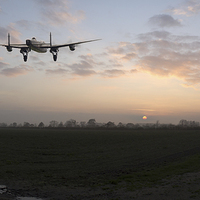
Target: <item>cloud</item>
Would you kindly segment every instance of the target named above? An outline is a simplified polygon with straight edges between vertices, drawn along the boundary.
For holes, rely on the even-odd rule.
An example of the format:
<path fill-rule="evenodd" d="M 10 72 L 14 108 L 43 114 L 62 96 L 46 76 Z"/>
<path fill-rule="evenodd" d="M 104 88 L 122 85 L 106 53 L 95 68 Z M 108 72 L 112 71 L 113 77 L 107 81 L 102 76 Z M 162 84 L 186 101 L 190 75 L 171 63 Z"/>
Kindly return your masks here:
<path fill-rule="evenodd" d="M 11 42 L 16 43 L 22 42 L 21 41 L 19 38 L 21 34 L 20 32 L 15 29 L 14 24 L 11 24 L 6 27 L 0 27 L 0 40 L 5 43 L 7 43 L 7 36 L 9 32 L 11 36 Z"/>
<path fill-rule="evenodd" d="M 42 5 L 46 7 L 53 7 L 54 6 L 65 7 L 66 5 L 67 0 L 63 1 L 64 0 L 35 0 L 38 2 Z"/>
<path fill-rule="evenodd" d="M 114 78 L 119 77 L 125 75 L 125 72 L 122 70 L 114 69 L 110 69 L 112 70 L 105 70 L 102 74 L 103 77 L 110 78 Z"/>
<path fill-rule="evenodd" d="M 200 12 L 200 4 L 199 0 L 188 0 L 178 6 L 177 7 L 173 7 L 166 10 L 166 12 L 172 13 L 172 14 L 176 15 L 180 15 L 191 16 L 197 14 L 199 14 Z"/>
<path fill-rule="evenodd" d="M 93 70 L 93 66 L 88 62 L 84 60 L 80 61 L 80 63 L 76 63 L 71 65 L 67 65 L 67 67 L 71 69 L 71 73 L 74 75 L 83 76 L 90 76 L 95 74 L 97 73 Z"/>
<path fill-rule="evenodd" d="M 93 75 L 97 74 L 95 70 L 93 69 L 95 65 L 99 65 L 103 64 L 101 62 L 99 63 L 95 61 L 94 57 L 90 54 L 86 55 L 84 55 L 78 56 L 81 58 L 80 62 L 75 63 L 71 64 L 60 64 L 60 68 L 56 69 L 50 69 L 46 70 L 47 74 L 55 74 L 60 75 L 67 74 L 73 76 L 82 76 L 84 77 Z"/>
<path fill-rule="evenodd" d="M 4 27 L 0 27 L 0 40 L 4 40 L 6 37 L 8 33 L 8 29 L 7 29 Z"/>
<path fill-rule="evenodd" d="M 3 68 L 4 68 L 9 66 L 10 65 L 4 62 L 0 61 L 0 69 Z"/>
<path fill-rule="evenodd" d="M 20 20 L 15 23 L 16 25 L 22 27 L 20 28 L 25 28 L 23 29 L 28 30 L 32 28 L 33 23 L 31 21 L 25 20 Z"/>
<path fill-rule="evenodd" d="M 0 71 L 0 74 L 4 75 L 8 77 L 15 77 L 20 75 L 24 75 L 31 71 L 33 71 L 31 68 L 24 65 L 22 65 L 17 67 L 11 68 L 5 68 Z"/>
<path fill-rule="evenodd" d="M 90 69 L 89 70 L 83 62 L 80 63 L 76 63 L 71 65 L 67 65 L 69 66 L 67 67 L 71 69 L 69 70 L 63 68 L 55 69 L 50 69 L 46 70 L 47 74 L 66 75 L 70 75 L 74 76 L 72 75 L 84 76 L 82 77 L 86 76 L 90 76 L 96 74 L 96 72 L 94 70 Z"/>
<path fill-rule="evenodd" d="M 136 69 L 132 69 L 131 68 L 130 73 L 137 73 L 139 71 Z"/>
<path fill-rule="evenodd" d="M 151 32 L 148 32 L 148 35 L 147 33 L 141 34 L 140 33 L 137 37 L 138 39 L 143 41 L 152 40 L 152 38 L 157 39 L 167 39 L 170 35 L 171 34 L 167 31 L 155 31 Z"/>
<path fill-rule="evenodd" d="M 57 26 L 59 25 L 63 25 L 67 23 L 77 23 L 81 21 L 85 18 L 85 14 L 84 11 L 80 10 L 73 14 L 69 12 L 68 1 L 64 0 L 36 0 L 37 3 L 42 7 L 41 12 L 41 14 L 44 20 L 48 21 L 51 25 Z"/>
<path fill-rule="evenodd" d="M 100 55 L 98 54 L 96 55 L 88 54 L 86 55 L 82 55 L 78 57 L 82 59 L 80 61 L 75 63 L 69 64 L 60 63 L 60 68 L 56 69 L 50 69 L 46 70 L 47 75 L 48 74 L 65 75 L 67 75 L 73 77 L 73 81 L 76 76 L 80 77 L 99 76 L 106 78 L 115 78 L 120 77 L 126 75 L 127 71 L 127 70 L 116 69 L 115 67 L 121 67 L 124 65 L 120 65 L 116 64 L 119 62 L 112 60 L 107 60 L 109 64 L 109 65 L 105 62 L 98 61 L 98 59 Z M 105 61 L 108 54 L 101 54 L 100 60 L 101 59 L 102 61 L 102 57 Z M 131 71 L 130 69 L 130 73 L 134 73 L 138 71 L 136 69 L 132 69 Z M 107 68 L 106 70 L 104 69 Z"/>
<path fill-rule="evenodd" d="M 137 35 L 137 41 L 134 43 L 121 43 L 123 42 L 118 43 L 118 46 L 110 47 L 107 49 L 109 53 L 113 53 L 113 60 L 118 61 L 122 61 L 121 58 L 128 57 L 132 51 L 134 54 L 134 59 L 130 60 L 134 69 L 133 73 L 138 71 L 152 74 L 158 76 L 169 77 L 173 76 L 183 80 L 185 85 L 190 86 L 196 86 L 200 85 L 200 59 L 199 55 L 200 51 L 200 38 L 197 36 L 190 36 L 174 35 L 169 32 L 163 31 L 155 31 Z M 107 70 L 109 71 L 105 71 L 105 74 L 115 74 L 115 71 Z M 125 61 L 121 63 L 125 66 Z"/>
<path fill-rule="evenodd" d="M 144 112 L 142 111 L 149 112 L 153 112 L 157 111 L 152 109 L 146 108 L 143 108 L 139 109 L 132 109 L 130 110 L 140 111 Z"/>
<path fill-rule="evenodd" d="M 172 16 L 165 14 L 158 14 L 160 15 L 156 15 L 150 18 L 148 23 L 151 25 L 156 26 L 162 28 L 169 27 L 167 28 L 174 27 L 181 27 L 182 25 L 179 20 L 174 19 Z"/>
<path fill-rule="evenodd" d="M 47 11 L 43 11 L 43 14 L 46 19 L 53 25 L 55 26 L 56 25 L 62 25 L 66 23 L 75 23 L 79 22 L 84 19 L 84 12 L 82 11 L 78 11 L 74 16 L 71 14 L 63 10 L 64 11 L 49 10 L 45 10 Z"/>
<path fill-rule="evenodd" d="M 118 42 L 118 46 L 117 48 L 115 47 L 108 47 L 107 50 L 109 54 L 112 54 L 112 56 L 122 59 L 122 60 L 129 61 L 135 58 L 138 55 L 134 52 L 136 51 L 135 45 L 129 42 L 120 42 L 119 44 Z M 109 61 L 116 64 L 116 60 L 114 61 L 111 60 Z M 119 64 L 118 61 L 117 64 Z"/>
<path fill-rule="evenodd" d="M 47 69 L 46 72 L 48 74 L 57 74 L 64 75 L 62 74 L 67 74 L 70 72 L 68 70 L 61 68 L 57 68 L 59 69 Z"/>
<path fill-rule="evenodd" d="M 115 68 L 119 68 L 124 66 L 118 62 L 119 58 L 119 56 L 118 59 L 109 59 L 107 60 L 109 64 L 108 65 L 106 61 L 104 62 L 99 62 L 97 58 L 101 57 L 101 60 L 106 60 L 106 58 L 109 58 L 109 54 L 112 53 L 113 53 L 114 56 L 117 52 L 117 55 L 120 56 L 120 52 L 124 52 L 122 54 L 122 58 L 124 61 L 127 60 L 132 60 L 132 58 L 136 55 L 131 53 L 130 54 L 123 56 L 125 54 L 123 54 L 126 50 L 131 48 L 132 47 L 128 47 L 122 50 L 122 46 L 126 46 L 126 43 L 121 42 L 120 45 L 119 49 L 111 48 L 107 48 L 108 53 L 104 53 L 100 55 L 96 55 L 94 56 L 90 54 L 88 54 L 85 56 L 81 56 L 79 57 L 83 59 L 82 60 L 79 64 L 75 64 L 69 67 L 74 70 L 74 74 L 81 76 L 88 76 L 95 75 L 99 75 L 105 78 L 115 78 L 123 76 L 126 74 L 126 70 L 118 69 Z M 105 66 L 108 69 L 104 70 Z M 98 68 L 99 70 L 96 69 Z M 95 67 L 95 71 L 94 69 Z"/>
<path fill-rule="evenodd" d="M 121 58 L 128 61 L 129 61 L 137 57 L 137 54 L 133 53 L 127 53 L 126 55 Z"/>
<path fill-rule="evenodd" d="M 86 55 L 81 55 L 78 57 L 82 59 L 82 60 L 87 62 L 91 64 L 89 65 L 94 65 L 92 66 L 97 65 L 105 65 L 105 63 L 101 61 L 100 62 L 96 60 L 99 60 L 96 58 L 97 57 L 99 57 L 99 55 L 97 55 L 96 57 L 95 56 L 91 55 L 93 54 L 88 54 Z M 100 55 L 101 56 L 103 55 Z"/>

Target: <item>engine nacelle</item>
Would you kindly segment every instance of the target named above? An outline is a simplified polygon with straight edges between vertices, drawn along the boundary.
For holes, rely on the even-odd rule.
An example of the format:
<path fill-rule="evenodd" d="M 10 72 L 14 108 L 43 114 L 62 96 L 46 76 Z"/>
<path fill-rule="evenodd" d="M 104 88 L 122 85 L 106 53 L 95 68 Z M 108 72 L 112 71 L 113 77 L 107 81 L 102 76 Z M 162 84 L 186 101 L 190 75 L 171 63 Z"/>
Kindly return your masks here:
<path fill-rule="evenodd" d="M 69 48 L 72 52 L 73 51 L 75 50 L 75 45 L 70 45 Z"/>
<path fill-rule="evenodd" d="M 12 51 L 12 47 L 8 46 L 6 47 L 8 52 L 11 52 Z"/>
<path fill-rule="evenodd" d="M 57 48 L 51 48 L 50 51 L 50 53 L 58 53 L 59 51 L 59 49 Z"/>
<path fill-rule="evenodd" d="M 32 50 L 30 48 L 26 47 L 20 49 L 20 53 L 24 54 L 23 55 L 27 54 Z"/>

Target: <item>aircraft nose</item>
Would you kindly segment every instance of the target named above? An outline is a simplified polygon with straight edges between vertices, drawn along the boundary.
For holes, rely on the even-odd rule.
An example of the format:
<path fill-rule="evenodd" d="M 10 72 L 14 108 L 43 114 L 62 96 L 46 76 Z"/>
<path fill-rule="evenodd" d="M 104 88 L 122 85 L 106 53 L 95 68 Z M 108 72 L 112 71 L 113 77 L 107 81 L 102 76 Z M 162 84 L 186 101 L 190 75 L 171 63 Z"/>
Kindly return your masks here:
<path fill-rule="evenodd" d="M 27 39 L 26 41 L 26 45 L 29 45 L 27 46 L 31 45 L 31 40 Z"/>

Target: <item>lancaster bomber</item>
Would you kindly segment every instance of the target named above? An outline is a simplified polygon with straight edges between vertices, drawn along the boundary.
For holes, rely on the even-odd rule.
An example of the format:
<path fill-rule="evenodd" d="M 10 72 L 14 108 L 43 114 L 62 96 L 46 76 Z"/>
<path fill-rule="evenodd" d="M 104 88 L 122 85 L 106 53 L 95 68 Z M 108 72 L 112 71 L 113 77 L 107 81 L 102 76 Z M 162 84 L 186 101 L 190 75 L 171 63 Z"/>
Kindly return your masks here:
<path fill-rule="evenodd" d="M 16 48 L 20 49 L 20 53 L 22 53 L 24 61 L 25 62 L 26 62 L 28 57 L 28 53 L 32 50 L 37 52 L 40 53 L 46 53 L 48 48 L 49 50 L 50 48 L 50 54 L 51 52 L 53 56 L 53 60 L 55 61 L 57 60 L 57 56 L 59 49 L 59 48 L 68 46 L 71 51 L 73 51 L 75 50 L 75 46 L 79 44 L 96 41 L 101 39 L 90 40 L 72 43 L 68 43 L 59 45 L 53 45 L 52 42 L 52 37 L 50 32 L 50 43 L 46 43 L 43 41 L 37 41 L 35 37 L 31 38 L 33 39 L 28 39 L 26 40 L 26 44 L 11 44 L 10 41 L 10 35 L 8 32 L 8 44 L 2 44 L 0 45 L 6 47 L 7 51 L 10 52 L 11 52 L 13 48 Z"/>

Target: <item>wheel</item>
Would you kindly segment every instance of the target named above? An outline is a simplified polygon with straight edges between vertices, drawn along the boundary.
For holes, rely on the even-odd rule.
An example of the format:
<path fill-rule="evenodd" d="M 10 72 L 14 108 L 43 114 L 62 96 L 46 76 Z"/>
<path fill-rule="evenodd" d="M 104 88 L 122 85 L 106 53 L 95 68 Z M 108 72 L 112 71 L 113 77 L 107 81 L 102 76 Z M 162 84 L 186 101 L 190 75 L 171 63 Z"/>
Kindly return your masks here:
<path fill-rule="evenodd" d="M 28 61 L 27 60 L 27 55 L 24 55 L 24 62 Z"/>
<path fill-rule="evenodd" d="M 57 55 L 53 55 L 54 62 L 55 61 L 57 60 Z"/>

